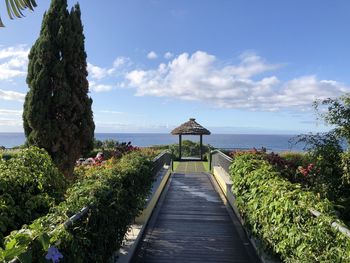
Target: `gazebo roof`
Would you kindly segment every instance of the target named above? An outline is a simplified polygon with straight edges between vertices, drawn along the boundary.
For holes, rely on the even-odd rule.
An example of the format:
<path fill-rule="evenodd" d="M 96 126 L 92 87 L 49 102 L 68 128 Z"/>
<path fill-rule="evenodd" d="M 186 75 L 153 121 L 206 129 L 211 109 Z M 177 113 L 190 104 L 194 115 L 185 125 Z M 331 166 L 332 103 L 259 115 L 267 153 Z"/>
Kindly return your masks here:
<path fill-rule="evenodd" d="M 190 118 L 189 121 L 186 122 L 182 124 L 178 127 L 174 129 L 171 133 L 173 135 L 209 135 L 211 134 L 210 131 L 205 128 L 196 122 L 194 118 Z"/>

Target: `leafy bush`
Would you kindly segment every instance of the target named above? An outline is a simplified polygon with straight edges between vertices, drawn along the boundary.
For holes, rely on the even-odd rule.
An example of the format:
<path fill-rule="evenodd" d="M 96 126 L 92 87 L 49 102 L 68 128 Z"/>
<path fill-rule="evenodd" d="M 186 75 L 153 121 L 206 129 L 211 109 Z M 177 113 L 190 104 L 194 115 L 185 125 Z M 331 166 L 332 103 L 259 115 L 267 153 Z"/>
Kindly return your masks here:
<path fill-rule="evenodd" d="M 157 150 L 164 150 L 162 151 L 167 150 L 168 150 L 170 146 L 171 145 L 153 145 L 149 147 L 147 148 L 149 148 Z"/>
<path fill-rule="evenodd" d="M 343 172 L 343 174 L 342 179 L 344 184 L 350 184 L 350 151 L 346 151 L 348 152 L 343 152 L 341 155 L 341 165 Z"/>
<path fill-rule="evenodd" d="M 56 247 L 63 256 L 62 262 L 106 262 L 113 252 L 118 249 L 129 226 L 134 218 L 143 208 L 152 183 L 152 162 L 139 152 L 133 152 L 124 156 L 118 161 L 112 160 L 108 165 L 98 168 L 95 174 L 81 178 L 67 192 L 67 199 L 59 205 L 51 209 L 50 213 L 34 221 L 34 223 L 18 231 L 12 232 L 10 236 L 6 238 L 4 250 L 0 250 L 0 260 L 11 259 L 16 255 L 20 257 L 30 256 L 33 262 L 45 262 L 45 256 L 49 247 Z M 66 230 L 61 224 L 82 208 L 92 204 L 88 213 L 71 227 Z"/>
<path fill-rule="evenodd" d="M 315 101 L 314 105 L 315 109 L 318 114 L 326 123 L 335 127 L 333 131 L 334 132 L 347 140 L 348 144 L 350 144 L 350 97 L 349 93 L 344 95 L 337 98 L 330 98 L 322 100 Z"/>
<path fill-rule="evenodd" d="M 58 170 L 45 150 L 34 147 L 29 148 L 19 152 L 7 161 L 0 159 L 0 245 L 2 244 L 3 236 L 9 234 L 11 230 L 18 229 L 24 224 L 30 223 L 34 219 L 47 213 L 51 206 L 62 201 L 65 188 L 65 181 L 64 177 Z"/>
<path fill-rule="evenodd" d="M 132 146 L 131 142 L 125 143 L 127 142 L 123 142 L 119 143 L 118 141 L 114 140 L 110 140 L 100 141 L 95 139 L 94 144 L 95 146 L 93 150 L 88 153 L 85 157 L 89 158 L 92 157 L 96 157 L 97 153 L 102 152 L 103 152 L 104 158 L 107 159 L 114 157 L 119 158 L 124 154 L 131 151 L 138 150 L 139 150 L 139 148 L 134 146 Z"/>
<path fill-rule="evenodd" d="M 254 148 L 250 150 L 236 150 L 229 153 L 229 155 L 233 158 L 244 155 L 250 154 L 256 157 L 257 159 L 257 156 L 261 156 L 258 158 L 266 160 L 268 162 L 274 167 L 279 170 L 281 176 L 287 179 L 292 182 L 297 182 L 298 180 L 295 175 L 296 175 L 296 171 L 298 167 L 298 163 L 293 160 L 289 160 L 285 158 L 280 155 L 273 152 L 269 153 L 267 153 L 265 147 L 260 150 Z M 290 159 L 292 159 L 291 156 Z M 304 162 L 299 162 L 302 163 Z"/>
<path fill-rule="evenodd" d="M 18 152 L 18 150 L 12 150 L 0 149 L 0 159 L 4 160 L 8 160 L 16 156 Z"/>
<path fill-rule="evenodd" d="M 314 169 L 318 171 L 312 180 L 314 182 L 310 184 L 313 191 L 317 192 L 321 195 L 332 200 L 336 200 L 342 196 L 347 192 L 348 185 L 344 184 L 343 178 L 342 159 L 342 154 L 343 150 L 337 134 L 333 132 L 323 134 L 307 135 L 301 135 L 296 138 L 297 143 L 300 142 L 305 143 L 307 152 L 307 157 L 314 166 Z"/>
<path fill-rule="evenodd" d="M 231 175 L 233 183 L 233 191 L 236 196 L 237 203 L 236 203 L 247 226 L 251 229 L 252 233 L 262 240 L 265 247 L 272 250 L 281 257 L 284 262 L 350 262 L 350 239 L 330 226 L 330 222 L 337 221 L 335 215 L 335 211 L 329 201 L 320 199 L 314 192 L 306 191 L 298 184 L 294 184 L 283 178 L 278 170 L 265 160 L 264 156 L 255 154 L 243 154 L 235 158 L 230 168 Z M 324 214 L 317 218 L 313 217 L 308 210 L 310 207 Z"/>
<path fill-rule="evenodd" d="M 311 162 L 309 160 L 307 155 L 303 152 L 284 152 L 279 155 L 286 160 L 286 161 L 294 163 L 297 166 L 304 166 Z"/>

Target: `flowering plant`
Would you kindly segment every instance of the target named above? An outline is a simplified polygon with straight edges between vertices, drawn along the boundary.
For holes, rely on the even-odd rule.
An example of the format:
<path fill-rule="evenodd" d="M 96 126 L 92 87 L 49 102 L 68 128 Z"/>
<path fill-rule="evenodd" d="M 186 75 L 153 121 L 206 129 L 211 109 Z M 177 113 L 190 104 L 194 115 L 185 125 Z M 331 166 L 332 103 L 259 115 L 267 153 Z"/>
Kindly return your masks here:
<path fill-rule="evenodd" d="M 58 263 L 63 257 L 63 256 L 55 246 L 51 246 L 50 248 L 49 246 L 48 252 L 45 257 L 45 259 L 50 260 L 54 263 Z"/>

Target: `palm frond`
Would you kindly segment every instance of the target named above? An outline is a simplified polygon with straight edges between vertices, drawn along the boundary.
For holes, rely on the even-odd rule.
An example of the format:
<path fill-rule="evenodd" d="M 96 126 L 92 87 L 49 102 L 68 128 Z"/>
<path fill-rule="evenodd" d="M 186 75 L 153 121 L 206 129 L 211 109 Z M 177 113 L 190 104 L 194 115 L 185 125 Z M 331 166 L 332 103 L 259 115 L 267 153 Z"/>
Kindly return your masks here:
<path fill-rule="evenodd" d="M 24 17 L 24 14 L 21 12 L 26 9 L 35 10 L 33 9 L 37 6 L 36 1 L 37 0 L 5 0 L 7 11 L 8 14 L 10 18 L 11 19 Z M 4 27 L 4 25 L 1 20 L 1 16 L 0 18 L 0 27 Z"/>

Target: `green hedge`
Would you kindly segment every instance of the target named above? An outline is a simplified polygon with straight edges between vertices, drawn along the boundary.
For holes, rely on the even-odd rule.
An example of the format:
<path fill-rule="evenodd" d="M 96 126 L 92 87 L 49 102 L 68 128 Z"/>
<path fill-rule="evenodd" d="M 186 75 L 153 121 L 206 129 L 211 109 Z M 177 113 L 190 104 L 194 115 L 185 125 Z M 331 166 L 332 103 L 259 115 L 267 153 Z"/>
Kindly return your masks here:
<path fill-rule="evenodd" d="M 66 183 L 63 175 L 59 173 L 46 151 L 35 147 L 32 147 L 18 152 L 10 159 L 6 161 L 0 158 L 0 247 L 3 242 L 3 236 L 9 234 L 12 230 L 20 228 L 24 224 L 31 223 L 35 218 L 49 213 L 49 208 L 62 201 Z"/>
<path fill-rule="evenodd" d="M 124 156 L 117 162 L 108 164 L 105 169 L 100 169 L 95 175 L 86 177 L 75 183 L 67 192 L 67 199 L 59 205 L 53 208 L 49 214 L 34 221 L 34 223 L 16 232 L 12 232 L 10 236 L 6 238 L 4 250 L 0 250 L 0 260 L 8 260 L 16 256 L 23 258 L 31 258 L 31 262 L 44 262 L 49 246 L 56 246 L 63 256 L 62 262 L 106 262 L 113 252 L 118 249 L 130 224 L 137 214 L 142 210 L 145 203 L 145 199 L 149 192 L 152 184 L 152 176 L 151 169 L 153 163 L 139 152 L 133 152 Z M 83 207 L 93 203 L 87 215 L 66 230 L 60 225 Z M 53 233 L 49 234 L 54 229 Z"/>
<path fill-rule="evenodd" d="M 328 200 L 322 200 L 314 193 L 303 190 L 299 184 L 294 184 L 281 177 L 277 170 L 259 155 L 248 154 L 235 157 L 230 169 L 233 185 L 233 192 L 236 196 L 237 204 L 245 223 L 255 236 L 262 240 L 265 249 L 271 249 L 285 262 L 350 262 L 350 241 L 348 237 L 331 227 L 330 222 L 337 221 L 334 210 L 331 204 Z M 308 210 L 310 207 L 323 213 L 323 215 L 317 218 L 313 217 Z"/>

